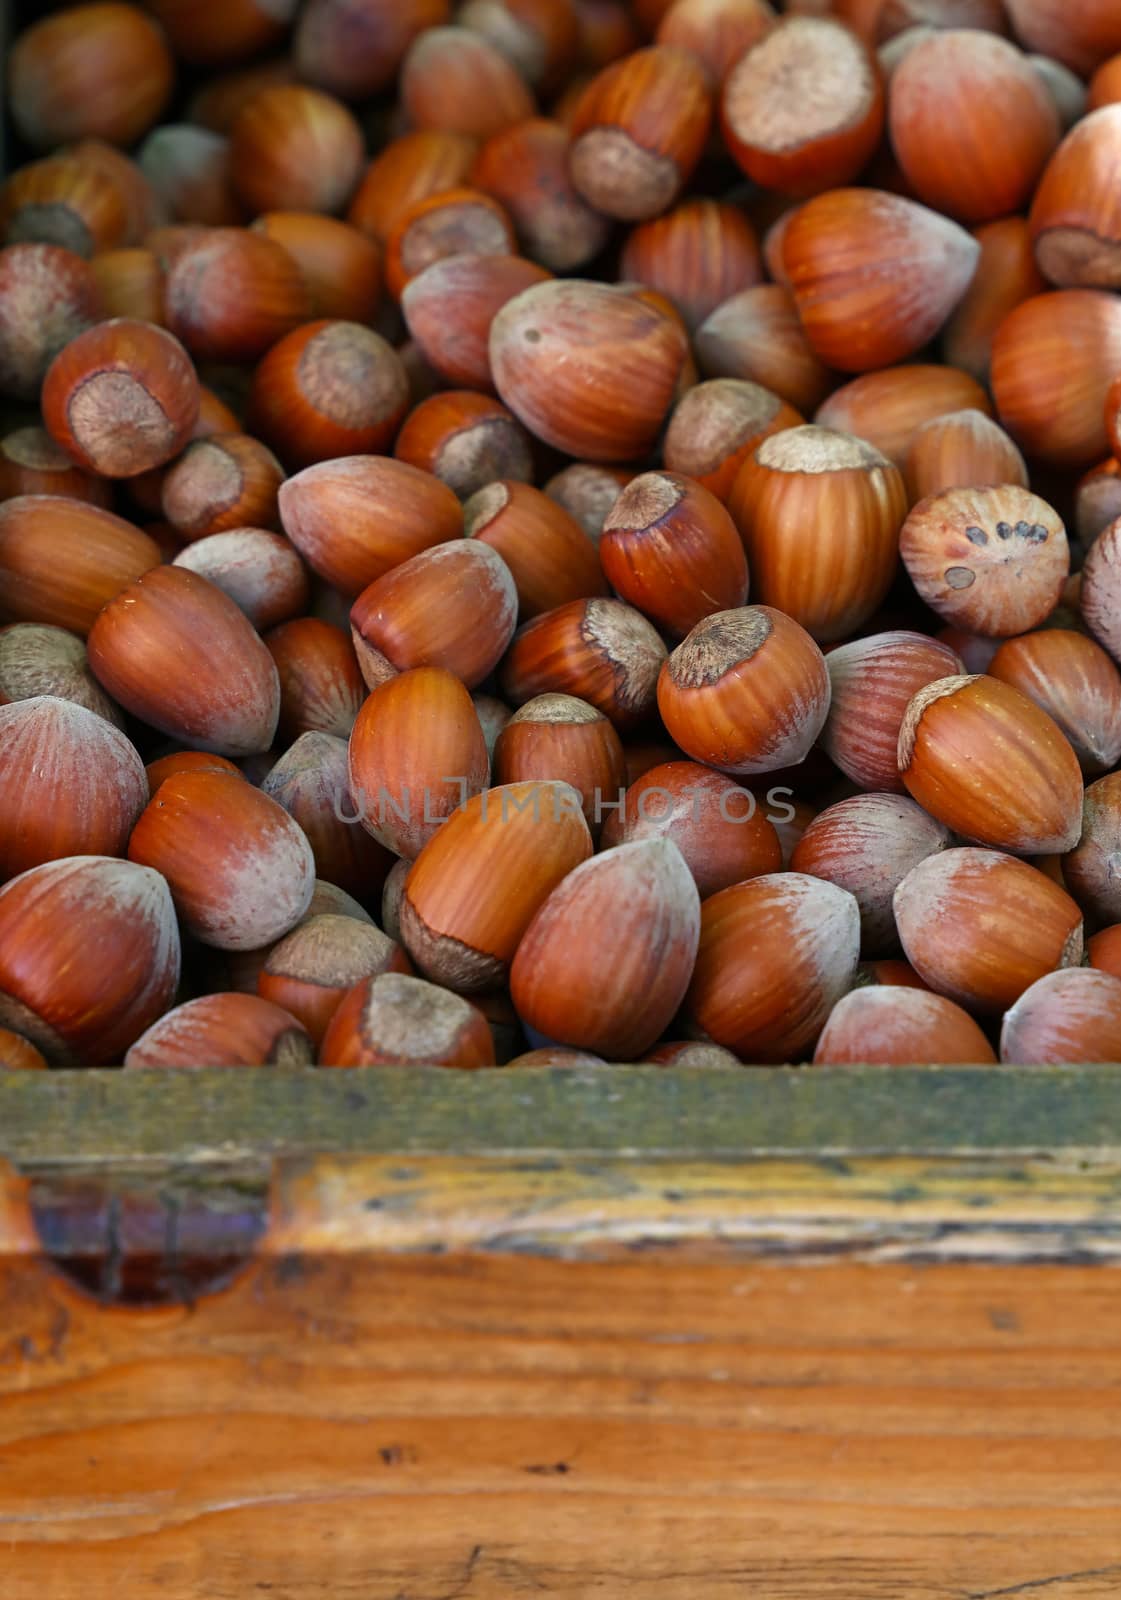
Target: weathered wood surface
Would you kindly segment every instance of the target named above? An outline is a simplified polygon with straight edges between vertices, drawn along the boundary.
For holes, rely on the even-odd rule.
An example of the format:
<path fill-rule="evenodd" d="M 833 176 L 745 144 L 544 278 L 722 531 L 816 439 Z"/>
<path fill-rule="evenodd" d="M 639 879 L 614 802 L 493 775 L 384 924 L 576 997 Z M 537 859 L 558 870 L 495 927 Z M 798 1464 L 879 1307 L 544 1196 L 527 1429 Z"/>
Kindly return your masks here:
<path fill-rule="evenodd" d="M 529 1600 L 997 1600 L 1116 1600 L 1121 1588 L 1121 1281 L 1111 1268 L 708 1263 L 639 1256 L 612 1263 L 473 1254 L 283 1255 L 260 1261 L 229 1290 L 190 1309 L 130 1312 L 98 1310 L 40 1263 L 12 1256 L 0 1263 L 0 1592 L 6 1600 Z"/>
<path fill-rule="evenodd" d="M 1117 1600 L 1121 1593 L 1121 1272 L 1121 1078 L 1108 1069 L 1049 1072 L 479 1074 L 53 1074 L 31 1087 L 0 1079 L 0 1160 L 0 1600 L 699 1600 Z M 110 1248 L 117 1280 L 152 1241 L 239 1241 L 251 1256 L 222 1292 L 154 1309 L 99 1306 L 44 1256 L 44 1238 L 63 1255 Z"/>
<path fill-rule="evenodd" d="M 167 1257 L 172 1278 L 177 1259 L 429 1253 L 541 1256 L 596 1260 L 626 1259 L 640 1253 L 714 1261 L 775 1256 L 812 1261 L 846 1255 L 865 1261 L 1121 1262 L 1121 1161 L 955 1157 L 754 1158 L 737 1161 L 614 1156 L 344 1156 L 279 1158 L 269 1179 L 210 1166 L 169 1172 L 139 1168 L 74 1179 L 64 1174 L 20 1178 L 0 1163 L 0 1255 L 48 1256 L 71 1268 L 109 1257 L 110 1271 L 101 1277 L 108 1298 L 133 1259 Z"/>
<path fill-rule="evenodd" d="M 1121 1150 L 1121 1067 L 1089 1066 L 1074 1068 L 853 1068 L 690 1070 L 626 1067 L 580 1072 L 549 1070 L 456 1072 L 433 1069 L 334 1071 L 73 1072 L 0 1074 L 0 1155 L 19 1164 L 80 1166 L 134 1162 L 249 1161 L 277 1153 L 623 1151 L 680 1156 L 977 1151 Z"/>

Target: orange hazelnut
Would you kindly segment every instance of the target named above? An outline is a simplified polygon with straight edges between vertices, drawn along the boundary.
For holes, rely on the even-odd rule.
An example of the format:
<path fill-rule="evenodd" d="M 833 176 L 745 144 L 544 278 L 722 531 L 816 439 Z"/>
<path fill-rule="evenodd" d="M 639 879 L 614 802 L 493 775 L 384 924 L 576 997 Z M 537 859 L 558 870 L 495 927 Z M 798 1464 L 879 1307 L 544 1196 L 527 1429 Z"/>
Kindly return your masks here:
<path fill-rule="evenodd" d="M 569 170 L 575 188 L 595 210 L 624 221 L 643 221 L 661 214 L 677 197 L 703 153 L 711 125 L 712 105 L 705 71 L 690 53 L 666 46 L 650 46 L 605 67 L 591 82 L 575 107 Z"/>
<path fill-rule="evenodd" d="M 821 737 L 822 748 L 847 777 L 863 789 L 901 793 L 906 789 L 898 770 L 897 753 L 900 728 L 912 697 L 929 683 L 961 671 L 962 664 L 952 648 L 926 636 L 906 631 L 890 631 L 851 641 L 830 652 L 825 659 L 831 683 L 831 703 Z"/>
<path fill-rule="evenodd" d="M 457 22 L 488 39 L 511 63 L 531 87 L 547 90 L 563 83 L 577 61 L 580 45 L 579 23 L 570 0 L 466 0 L 457 13 Z"/>
<path fill-rule="evenodd" d="M 1015 857 L 988 849 L 953 848 L 926 858 L 908 874 L 894 894 L 896 925 L 908 960 L 935 991 L 978 1014 L 998 1013 L 1014 1003 L 1034 981 L 1059 967 L 1078 965 L 1082 954 L 1082 919 L 1074 899 L 1042 872 Z"/>
<path fill-rule="evenodd" d="M 512 574 L 500 555 L 483 541 L 459 539 L 424 550 L 363 589 L 351 610 L 352 636 L 364 677 L 371 688 L 394 672 L 420 666 L 444 667 L 472 689 L 493 671 L 513 637 L 517 615 L 517 595 Z"/>
<path fill-rule="evenodd" d="M 902 469 L 916 433 L 924 423 L 968 407 L 991 417 L 992 407 L 984 388 L 968 374 L 947 366 L 908 364 L 864 374 L 834 390 L 819 407 L 814 418 L 815 424 L 852 434 L 869 442 Z"/>
<path fill-rule="evenodd" d="M 103 172 L 74 157 L 58 156 L 31 163 L 9 176 L 0 187 L 0 239 L 6 246 L 31 241 L 60 246 L 85 258 L 127 242 L 130 218 L 126 199 L 114 181 Z"/>
<path fill-rule="evenodd" d="M 285 532 L 314 571 L 349 597 L 355 597 L 372 582 L 429 547 L 461 537 L 463 529 L 462 509 L 453 492 L 432 476 L 402 462 L 377 457 L 353 456 L 311 466 L 282 483 L 279 494 L 280 516 Z"/>
<path fill-rule="evenodd" d="M 362 815 L 362 798 L 352 793 L 348 769 L 348 754 L 346 740 L 319 731 L 302 734 L 267 773 L 261 784 L 261 791 L 280 804 L 301 828 L 314 855 L 316 876 L 349 892 L 360 901 L 376 901 L 392 861 L 386 849 L 359 825 Z"/>
<path fill-rule="evenodd" d="M 211 230 L 200 224 L 184 223 L 170 223 L 150 229 L 142 238 L 142 245 L 157 256 L 166 273 L 183 252 L 200 243 Z"/>
<path fill-rule="evenodd" d="M 610 811 L 603 832 L 604 848 L 645 839 L 668 838 L 677 846 L 695 880 L 702 899 L 732 884 L 782 869 L 782 851 L 775 826 L 754 796 L 725 775 L 690 761 L 674 760 L 655 764 L 630 783 L 621 808 Z"/>
<path fill-rule="evenodd" d="M 526 1052 L 506 1063 L 507 1068 L 560 1068 L 575 1069 L 601 1066 L 606 1064 L 601 1058 L 590 1053 L 557 1045 L 553 1045 Z"/>
<path fill-rule="evenodd" d="M 241 780 L 243 776 L 236 764 L 228 759 L 209 752 L 185 750 L 177 750 L 148 764 L 146 768 L 148 799 L 152 797 L 165 779 L 179 772 L 203 771 L 221 773 Z"/>
<path fill-rule="evenodd" d="M 0 1070 L 47 1070 L 48 1063 L 44 1055 L 29 1040 L 7 1028 L 0 1028 Z"/>
<path fill-rule="evenodd" d="M 1043 623 L 1058 603 L 1069 569 L 1069 549 L 1062 521 L 1046 502 L 1022 487 L 1009 486 L 949 489 L 920 501 L 905 520 L 900 538 L 900 554 L 919 596 L 948 623 L 980 634 L 1001 637 L 1027 631 Z"/>
<path fill-rule="evenodd" d="M 160 466 L 179 454 L 191 436 L 198 415 L 200 386 L 192 363 L 179 341 L 165 330 L 145 322 L 119 317 L 81 333 L 54 359 L 44 379 L 41 402 L 45 423 L 52 436 L 83 468 L 107 477 L 130 477 Z"/>
<path fill-rule="evenodd" d="M 951 833 L 910 799 L 891 792 L 856 795 L 826 808 L 811 821 L 793 851 L 790 864 L 793 870 L 824 879 L 852 893 L 860 910 L 862 953 L 867 956 L 884 955 L 897 947 L 893 905 L 894 892 L 907 873 L 921 860 L 950 846 Z"/>
<path fill-rule="evenodd" d="M 0 619 L 50 624 L 86 636 L 102 608 L 137 577 L 159 564 L 162 555 L 156 543 L 132 525 L 102 508 L 66 497 L 39 494 L 20 496 L 0 503 Z"/>
<path fill-rule="evenodd" d="M 592 208 L 573 187 L 568 170 L 571 136 L 567 128 L 555 120 L 537 117 L 518 122 L 492 135 L 481 148 L 470 171 L 470 184 L 499 201 L 512 221 L 526 255 L 554 273 L 571 273 L 585 266 L 599 254 L 609 238 L 610 221 Z"/>
<path fill-rule="evenodd" d="M 422 666 L 396 674 L 371 692 L 359 712 L 349 739 L 349 785 L 355 813 L 363 828 L 389 850 L 412 861 L 450 815 L 468 799 L 486 789 L 491 767 L 482 727 L 468 691 L 457 677 L 440 667 Z M 423 743 L 416 740 L 417 727 L 425 728 Z"/>
<path fill-rule="evenodd" d="M 133 863 L 103 856 L 76 856 L 43 863 L 0 887 L 0 1024 L 28 1038 L 54 1065 L 101 1065 L 119 1061 L 129 1046 L 170 1005 L 180 978 L 180 942 L 172 900 L 163 876 Z"/>
<path fill-rule="evenodd" d="M 775 22 L 775 12 L 767 0 L 674 0 L 659 23 L 655 37 L 658 44 L 687 50 L 697 58 L 715 87 L 721 86 L 728 74 L 748 49 L 769 31 Z"/>
<path fill-rule="evenodd" d="M 804 197 L 837 187 L 854 179 L 877 148 L 884 123 L 884 99 L 880 75 L 869 49 L 833 18 L 797 16 L 783 19 L 750 46 L 731 69 L 723 83 L 721 122 L 729 152 L 745 173 L 762 187 Z"/>
<path fill-rule="evenodd" d="M 400 429 L 394 449 L 396 458 L 445 482 L 462 501 L 499 479 L 528 480 L 534 475 L 530 442 L 520 422 L 498 401 L 470 390 L 438 392 L 416 406 Z"/>
<path fill-rule="evenodd" d="M 592 854 L 592 844 L 577 792 L 565 783 L 525 782 L 485 791 L 454 812 L 424 847 L 408 874 L 400 907 L 401 932 L 408 952 L 424 974 L 452 989 L 470 993 L 501 985 L 533 915 L 563 878 Z"/>
<path fill-rule="evenodd" d="M 719 499 L 699 483 L 675 473 L 651 472 L 636 477 L 622 492 L 604 524 L 599 550 L 604 573 L 618 595 L 670 634 L 680 637 L 713 611 L 731 611 L 747 602 L 748 569 L 735 523 Z"/>
<path fill-rule="evenodd" d="M 830 883 L 791 871 L 766 875 L 726 888 L 703 902 L 697 961 L 684 1005 L 684 1015 L 701 1035 L 749 1062 L 797 1061 L 810 1051 L 837 1001 L 851 987 L 859 952 L 859 910 L 852 895 Z"/>
<path fill-rule="evenodd" d="M 49 495 L 78 500 L 106 509 L 112 504 L 112 489 L 110 484 L 75 465 L 73 460 L 42 427 L 33 425 L 15 430 L 0 440 L 0 501 L 23 495 Z"/>
<path fill-rule="evenodd" d="M 550 275 L 536 264 L 516 256 L 462 253 L 438 258 L 405 285 L 401 298 L 401 308 L 411 335 L 431 368 L 449 385 L 492 392 L 489 346 L 490 324 L 503 305 L 530 286 L 546 281 Z"/>
<path fill-rule="evenodd" d="M 535 107 L 532 92 L 515 66 L 483 36 L 467 27 L 432 27 L 417 37 L 404 57 L 399 82 L 400 101 L 411 125 L 418 129 L 434 129 L 462 134 L 482 140 L 503 129 L 534 115 Z"/>
<path fill-rule="evenodd" d="M 0 250 L 0 392 L 15 400 L 37 400 L 43 377 L 56 355 L 70 340 L 97 321 L 102 311 L 96 277 L 89 264 L 71 250 L 51 244 L 23 243 Z"/>
<path fill-rule="evenodd" d="M 919 426 L 913 434 L 903 467 L 912 503 L 944 491 L 998 485 L 1028 487 L 1028 471 L 1022 455 L 1007 434 L 984 411 L 968 408 L 933 418 Z"/>
<path fill-rule="evenodd" d="M 1090 80 L 1086 110 L 1093 111 L 1104 106 L 1121 102 L 1121 53 L 1110 57 L 1097 67 Z"/>
<path fill-rule="evenodd" d="M 834 383 L 831 375 L 812 350 L 803 331 L 792 296 L 781 284 L 769 283 L 744 289 L 717 306 L 697 328 L 694 341 L 698 364 L 705 377 L 744 380 L 763 386 L 801 413 L 809 414 L 823 401 Z"/>
<path fill-rule="evenodd" d="M 942 330 L 942 347 L 945 357 L 954 367 L 966 371 L 981 384 L 988 383 L 993 335 L 1005 316 L 1018 305 L 1043 291 L 1046 286 L 1036 265 L 1028 222 L 1020 217 L 1006 217 L 975 229 L 974 236 L 980 251 L 974 276 Z"/>
<path fill-rule="evenodd" d="M 575 519 L 547 495 L 523 482 L 496 480 L 474 493 L 464 506 L 464 529 L 467 537 L 480 539 L 496 550 L 510 568 L 518 594 L 519 616 L 523 621 L 576 599 L 607 595 L 608 589 L 595 545 Z"/>
<path fill-rule="evenodd" d="M 1102 1062 L 1117 1060 L 1121 1047 L 1121 980 L 1103 971 L 1074 968 L 1048 974 L 1031 985 L 1005 1014 L 1001 1030 L 1001 1061 L 1013 1064 L 1040 1064 Z"/>
<path fill-rule="evenodd" d="M 109 180 L 125 208 L 126 216 L 125 232 L 119 243 L 125 246 L 141 243 L 147 233 L 166 219 L 164 203 L 141 168 L 138 161 L 110 143 L 98 138 L 85 138 L 66 146 L 60 154 Z"/>
<path fill-rule="evenodd" d="M 840 999 L 832 1011 L 815 1049 L 814 1064 L 841 1065 L 867 1063 L 882 1065 L 935 1064 L 990 1064 L 997 1058 L 979 1025 L 958 1005 L 943 996 L 912 987 L 860 987 Z"/>
<path fill-rule="evenodd" d="M 320 1049 L 320 1064 L 325 1067 L 410 1066 L 464 1068 L 494 1066 L 495 1056 L 491 1031 L 481 1010 L 446 989 L 405 974 L 385 973 L 364 980 L 349 991 L 334 1014 Z"/>
<path fill-rule="evenodd" d="M 221 5 L 199 4 L 199 0 L 146 0 L 147 9 L 155 14 L 167 33 L 176 57 L 191 65 L 214 67 L 228 66 L 251 57 L 279 43 L 296 9 L 296 0 L 224 0 Z"/>
<path fill-rule="evenodd" d="M 397 942 L 401 941 L 400 914 L 400 906 L 403 898 L 405 882 L 412 865 L 412 860 L 403 858 L 394 863 L 386 877 L 381 902 L 381 912 L 382 924 L 387 934 Z"/>
<path fill-rule="evenodd" d="M 166 284 L 167 325 L 196 360 L 245 365 L 259 359 L 277 341 L 309 318 L 310 294 L 298 265 L 284 248 L 271 239 L 245 228 L 212 228 L 186 243 L 169 265 Z"/>
<path fill-rule="evenodd" d="M 1121 893 L 1118 888 L 1116 864 L 1121 844 L 1121 774 L 1111 773 L 1086 786 L 1080 822 L 1081 836 L 1075 836 L 1062 863 L 1063 878 L 1072 895 L 1082 908 L 1104 924 L 1121 920 Z"/>
<path fill-rule="evenodd" d="M 283 247 L 298 265 L 310 293 L 312 317 L 371 323 L 379 305 L 381 285 L 381 255 L 376 243 L 350 224 L 318 213 L 293 210 L 278 210 L 265 213 L 254 221 L 250 230 L 261 234 Z"/>
<path fill-rule="evenodd" d="M 244 219 L 243 208 L 232 182 L 229 138 L 223 135 L 185 123 L 165 125 L 151 132 L 138 155 L 141 170 L 162 203 L 166 215 L 178 223 L 199 224 L 209 227 L 237 227 Z"/>
<path fill-rule="evenodd" d="M 368 166 L 348 210 L 348 222 L 383 247 L 397 223 L 414 204 L 430 196 L 460 187 L 467 181 L 477 149 L 476 140 L 462 133 L 426 128 L 408 132 L 391 141 Z"/>
<path fill-rule="evenodd" d="M 759 247 L 753 229 L 740 209 L 708 199 L 689 199 L 655 220 L 644 222 L 632 230 L 624 246 L 620 261 L 620 277 L 658 289 L 673 302 L 690 330 L 696 329 L 708 315 L 731 295 L 760 282 L 763 274 Z"/>
<path fill-rule="evenodd" d="M 365 155 L 362 131 L 353 113 L 330 93 L 301 84 L 267 87 L 248 102 L 235 119 L 230 130 L 230 174 L 234 188 L 248 210 L 255 214 L 281 209 L 333 213 L 345 207 L 361 175 Z"/>
<path fill-rule="evenodd" d="M 69 855 L 123 855 L 133 825 L 147 801 L 147 784 L 141 759 L 125 734 L 102 717 L 74 703 L 46 695 L 0 706 L 0 741 L 5 753 L 0 775 L 0 878 L 9 878 L 45 862 Z"/>
<path fill-rule="evenodd" d="M 755 383 L 732 378 L 719 378 L 695 385 L 680 398 L 672 414 L 663 445 L 663 458 L 667 468 L 692 478 L 726 503 L 740 467 L 763 439 L 782 430 L 799 426 L 805 420 L 777 395 Z"/>
<path fill-rule="evenodd" d="M 802 426 L 766 437 L 742 463 L 729 495 L 728 506 L 744 540 L 754 592 L 762 602 L 786 612 L 820 641 L 847 637 L 878 608 L 892 581 L 897 565 L 899 534 L 907 503 L 902 476 L 897 467 L 865 440 L 822 427 Z"/>
<path fill-rule="evenodd" d="M 209 580 L 230 597 L 259 632 L 302 614 L 308 602 L 308 574 L 296 550 L 284 536 L 257 528 L 243 528 L 211 535 L 189 545 L 176 556 L 172 565 L 190 570 Z"/>
<path fill-rule="evenodd" d="M 634 608 L 614 599 L 595 597 L 571 601 L 530 620 L 518 631 L 500 670 L 503 698 L 519 706 L 543 693 L 566 693 L 586 701 L 604 713 L 620 731 L 644 720 L 655 709 L 658 675 L 667 657 L 666 647 L 652 625 Z"/>
<path fill-rule="evenodd" d="M 462 254 L 506 257 L 514 254 L 517 247 L 512 225 L 501 205 L 489 195 L 468 187 L 457 187 L 425 196 L 403 210 L 390 230 L 385 247 L 385 281 L 390 292 L 399 300 L 408 284 L 436 262 Z"/>
<path fill-rule="evenodd" d="M 810 345 L 824 363 L 844 371 L 861 372 L 907 359 L 935 336 L 962 297 L 974 273 L 980 251 L 977 242 L 955 222 L 904 197 L 870 189 L 836 189 L 809 200 L 794 212 L 785 233 L 783 257 L 791 289 Z"/>
<path fill-rule="evenodd" d="M 44 695 L 64 700 L 95 713 L 116 727 L 123 729 L 123 715 L 100 686 L 90 670 L 85 645 L 81 639 L 61 628 L 28 622 L 0 627 L 0 707 Z"/>
<path fill-rule="evenodd" d="M 1078 841 L 1082 815 L 1082 781 L 1076 754 L 1056 723 L 1032 701 L 1008 684 L 984 675 L 960 675 L 934 681 L 918 691 L 908 707 L 899 734 L 899 768 L 908 792 L 932 815 L 968 840 L 1018 854 L 1037 855 L 1069 850 Z"/>
<path fill-rule="evenodd" d="M 164 476 L 161 491 L 161 506 L 164 516 L 182 539 L 190 541 L 238 527 L 275 528 L 278 518 L 278 491 L 285 478 L 280 464 L 265 445 L 246 435 L 234 433 L 205 436 L 192 442 Z"/>
<path fill-rule="evenodd" d="M 671 406 L 689 350 L 684 329 L 656 308 L 618 288 L 594 282 L 556 280 L 542 283 L 524 291 L 500 309 L 490 327 L 490 361 L 494 382 L 501 398 L 537 438 L 571 455 L 598 461 L 622 461 L 641 456 L 651 448 Z"/>
<path fill-rule="evenodd" d="M 606 517 L 622 489 L 633 475 L 630 471 L 597 463 L 574 462 L 548 480 L 543 491 L 576 520 L 594 543 L 598 543 Z"/>
<path fill-rule="evenodd" d="M 20 136 L 36 149 L 49 150 L 70 140 L 95 137 L 126 147 L 134 143 L 159 118 L 172 93 L 175 67 L 163 32 L 138 5 L 100 2 L 74 6 L 33 23 L 12 43 L 8 61 L 9 107 Z"/>
<path fill-rule="evenodd" d="M 990 33 L 954 27 L 934 30 L 911 49 L 891 77 L 889 123 L 893 151 L 917 197 L 935 209 L 970 222 L 992 221 L 1018 211 L 1028 200 L 1061 135 L 1058 113 L 1042 79 L 1015 45 Z"/>
<path fill-rule="evenodd" d="M 1086 75 L 1107 56 L 1121 48 L 1121 19 L 1112 0 L 1080 0 L 1078 7 L 1072 7 L 1059 0 L 1005 0 L 1005 7 L 1015 33 L 1027 49 L 1044 53 L 1057 59 L 1081 74 Z"/>
<path fill-rule="evenodd" d="M 313 1042 L 301 1021 L 278 1005 L 253 995 L 215 992 L 184 1003 L 163 1015 L 131 1047 L 124 1058 L 125 1069 L 266 1066 L 293 1068 L 312 1066 L 314 1059 Z"/>
<path fill-rule="evenodd" d="M 340 1003 L 356 984 L 387 971 L 411 973 L 411 966 L 399 945 L 378 929 L 343 916 L 323 915 L 309 918 L 271 949 L 258 979 L 258 995 L 296 1017 L 318 1048 Z"/>
<path fill-rule="evenodd" d="M 579 792 L 586 821 L 595 836 L 599 831 L 606 796 L 610 804 L 622 793 L 625 768 L 623 749 L 617 732 L 601 711 L 574 697 L 562 694 L 545 694 L 527 702 L 507 720 L 496 740 L 494 751 L 494 778 L 498 786 L 533 780 L 556 780 L 566 782 Z"/>
<path fill-rule="evenodd" d="M 1087 554 L 1081 575 L 1080 608 L 1082 617 L 1090 630 L 1115 660 L 1121 658 L 1121 614 L 1118 609 L 1121 587 L 1121 522 L 1120 518 L 1110 523 L 1096 538 Z"/>
<path fill-rule="evenodd" d="M 253 950 L 282 937 L 302 919 L 310 902 L 316 876 L 312 850 L 301 828 L 277 802 L 251 785 L 222 774 L 197 771 L 177 773 L 163 783 L 138 820 L 129 843 L 129 860 L 157 870 L 166 880 L 183 925 L 200 942 L 220 949 Z"/>
<path fill-rule="evenodd" d="M 275 627 L 263 638 L 277 668 L 280 686 L 280 730 L 287 738 L 295 738 L 302 733 L 316 731 L 347 739 L 367 692 L 348 633 L 316 617 L 302 616 Z"/>
<path fill-rule="evenodd" d="M 1090 938 L 1087 943 L 1087 959 L 1090 967 L 1121 978 L 1121 924 L 1115 924 L 1101 930 Z"/>
<path fill-rule="evenodd" d="M 580 864 L 558 885 L 537 911 L 519 944 L 510 973 L 511 995 L 522 1023 L 547 1038 L 618 1060 L 636 1059 L 651 1046 L 674 1018 L 689 984 L 697 951 L 700 926 L 700 900 L 695 883 L 677 846 L 667 838 L 651 838 L 624 844 Z"/>
<path fill-rule="evenodd" d="M 175 739 L 228 756 L 242 756 L 270 748 L 279 712 L 279 684 L 271 657 L 237 604 L 213 584 L 182 567 L 155 567 L 125 588 L 102 609 L 89 635 L 89 660 L 96 677 L 120 705 Z"/>
<path fill-rule="evenodd" d="M 990 675 L 1019 689 L 1052 717 L 1069 741 L 1086 772 L 1110 771 L 1121 762 L 1121 673 L 1100 645 L 1083 634 L 1060 628 L 1045 628 L 1001 643 L 988 668 Z"/>
<path fill-rule="evenodd" d="M 324 320 L 309 322 L 277 341 L 255 370 L 249 401 L 250 427 L 294 469 L 348 455 L 381 453 L 389 446 L 409 405 L 408 381 L 403 364 L 392 346 L 375 331 L 353 322 Z"/>
<path fill-rule="evenodd" d="M 188 122 L 221 135 L 228 135 L 236 117 L 243 107 L 263 89 L 295 82 L 295 72 L 291 57 L 279 56 L 206 76 L 189 98 L 185 113 Z"/>
<path fill-rule="evenodd" d="M 638 25 L 626 0 L 574 0 L 580 31 L 582 58 L 594 71 L 634 50 L 640 42 Z"/>
<path fill-rule="evenodd" d="M 295 63 L 301 79 L 350 100 L 364 100 L 389 86 L 410 44 L 422 31 L 448 22 L 450 0 L 310 0 L 300 11 L 294 38 Z"/>
<path fill-rule="evenodd" d="M 713 614 L 697 624 L 664 665 L 658 681 L 658 705 L 667 730 L 679 747 L 695 760 L 731 773 L 768 773 L 799 763 L 806 756 L 822 727 L 829 705 L 829 677 L 821 651 L 798 622 L 768 606 L 752 606 Z"/>
<path fill-rule="evenodd" d="M 1121 108 L 1110 104 L 1082 119 L 1066 136 L 1044 171 L 1031 205 L 1030 224 L 1037 264 L 1045 277 L 1059 287 L 1084 287 L 1110 289 L 1121 287 L 1121 206 L 1116 195 L 1116 175 L 1121 153 Z"/>
<path fill-rule="evenodd" d="M 645 1054 L 642 1065 L 672 1065 L 679 1068 L 738 1068 L 741 1064 L 736 1056 L 722 1047 L 702 1042 L 688 1041 L 672 1041 L 663 1044 Z"/>
<path fill-rule="evenodd" d="M 991 385 L 999 421 L 1027 454 L 1055 467 L 1084 469 L 1107 454 L 1108 444 L 1103 413 L 1106 394 L 1121 365 L 1121 300 L 1104 289 L 1066 289 L 1026 299 L 1003 318 L 992 341 Z"/>
<path fill-rule="evenodd" d="M 164 268 L 153 252 L 144 248 L 123 248 L 103 252 L 92 258 L 91 267 L 104 314 L 113 318 L 131 318 L 161 326 L 164 322 Z"/>

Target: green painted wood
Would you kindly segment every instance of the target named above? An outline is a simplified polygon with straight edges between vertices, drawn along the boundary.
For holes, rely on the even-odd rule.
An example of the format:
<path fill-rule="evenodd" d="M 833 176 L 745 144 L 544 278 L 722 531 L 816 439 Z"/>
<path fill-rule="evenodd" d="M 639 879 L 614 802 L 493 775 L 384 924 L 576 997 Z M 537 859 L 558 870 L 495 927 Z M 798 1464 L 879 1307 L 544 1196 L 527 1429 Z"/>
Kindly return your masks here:
<path fill-rule="evenodd" d="M 276 1154 L 383 1153 L 533 1154 L 606 1152 L 682 1156 L 1064 1152 L 1121 1150 L 1121 1066 L 1090 1065 L 1071 1068 L 887 1068 L 688 1070 L 630 1067 L 597 1070 L 455 1071 L 423 1068 L 344 1071 L 209 1070 L 132 1073 L 91 1071 L 0 1074 L 0 1155 L 22 1167 L 262 1161 Z"/>

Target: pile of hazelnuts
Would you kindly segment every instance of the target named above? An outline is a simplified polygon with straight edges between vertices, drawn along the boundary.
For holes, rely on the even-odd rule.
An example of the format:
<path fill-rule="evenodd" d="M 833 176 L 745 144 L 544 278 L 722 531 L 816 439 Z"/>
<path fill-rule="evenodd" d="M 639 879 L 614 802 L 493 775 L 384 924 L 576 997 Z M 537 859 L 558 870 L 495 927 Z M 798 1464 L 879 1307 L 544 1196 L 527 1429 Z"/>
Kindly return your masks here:
<path fill-rule="evenodd" d="M 1121 5 L 1115 0 L 572 0 L 149 0 L 60 8 L 18 34 L 7 62 L 17 161 L 0 193 L 0 1066 L 283 1066 L 1066 1062 L 1121 1059 Z"/>

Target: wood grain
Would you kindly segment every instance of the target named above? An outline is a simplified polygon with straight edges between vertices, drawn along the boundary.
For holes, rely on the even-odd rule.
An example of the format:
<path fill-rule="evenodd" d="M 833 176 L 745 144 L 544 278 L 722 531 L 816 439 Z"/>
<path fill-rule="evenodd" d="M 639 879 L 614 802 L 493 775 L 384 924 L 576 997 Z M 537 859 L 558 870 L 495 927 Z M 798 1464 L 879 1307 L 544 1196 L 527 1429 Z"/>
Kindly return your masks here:
<path fill-rule="evenodd" d="M 0 1588 L 5 1600 L 470 1600 L 606 1597 L 622 1600 L 979 1600 L 1018 1593 L 1047 1600 L 1115 1600 L 1121 1588 L 1121 1282 L 1111 1269 L 709 1262 L 638 1257 L 608 1264 L 516 1256 L 331 1255 L 266 1258 L 229 1290 L 190 1309 L 129 1313 L 95 1308 L 38 1262 L 10 1257 L 0 1264 Z"/>
<path fill-rule="evenodd" d="M 318 1155 L 337 1151 L 459 1153 L 619 1151 L 674 1155 L 804 1154 L 1121 1150 L 1121 1068 L 1089 1065 L 1076 1067 L 679 1069 L 624 1067 L 586 1071 L 547 1070 L 458 1072 L 436 1069 L 374 1069 L 341 1072 L 261 1070 L 130 1073 L 104 1071 L 0 1074 L 0 1155 L 22 1165 L 170 1162 L 261 1162 L 278 1153 Z"/>

